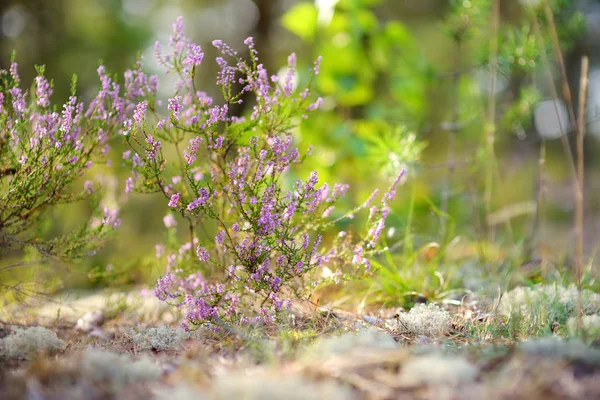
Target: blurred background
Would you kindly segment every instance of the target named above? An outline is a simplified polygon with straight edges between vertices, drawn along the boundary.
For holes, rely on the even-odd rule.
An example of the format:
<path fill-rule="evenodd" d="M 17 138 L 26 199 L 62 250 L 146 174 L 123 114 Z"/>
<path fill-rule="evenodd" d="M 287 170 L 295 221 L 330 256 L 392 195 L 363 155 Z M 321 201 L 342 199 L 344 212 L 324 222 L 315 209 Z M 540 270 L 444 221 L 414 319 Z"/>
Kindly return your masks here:
<path fill-rule="evenodd" d="M 573 226 L 574 186 L 569 153 L 574 157 L 575 139 L 568 111 L 577 109 L 581 56 L 590 56 L 590 74 L 585 145 L 586 186 L 584 251 L 591 267 L 600 241 L 600 183 L 598 165 L 600 121 L 600 0 L 550 0 L 552 19 L 545 11 L 546 0 L 314 0 L 5 0 L 0 3 L 0 67 L 8 68 L 12 51 L 16 49 L 22 80 L 28 85 L 36 75 L 34 65 L 46 64 L 46 75 L 54 80 L 56 104 L 66 101 L 72 73 L 79 75 L 78 93 L 88 102 L 99 86 L 96 69 L 101 62 L 108 70 L 121 75 L 142 55 L 146 71 L 160 75 L 163 98 L 173 91 L 175 80 L 164 74 L 154 60 L 154 41 L 166 44 L 176 16 L 184 15 L 186 34 L 202 46 L 206 54 L 198 82 L 201 89 L 215 95 L 216 53 L 210 43 L 217 38 L 244 52 L 243 39 L 254 36 L 261 60 L 271 73 L 283 73 L 290 52 L 298 54 L 300 81 L 308 80 L 308 70 L 317 56 L 323 55 L 322 70 L 314 88 L 324 99 L 323 109 L 302 123 L 294 134 L 301 146 L 313 144 L 317 150 L 297 174 L 303 176 L 315 168 L 327 183 L 342 182 L 352 185 L 345 204 L 348 208 L 361 204 L 375 187 L 386 187 L 402 165 L 409 166 L 409 177 L 393 207 L 386 236 L 392 255 L 379 265 L 390 274 L 375 278 L 379 293 L 410 292 L 431 298 L 451 289 L 485 287 L 485 277 L 535 280 L 550 275 L 562 277 L 572 271 L 575 237 Z M 162 269 L 154 263 L 154 245 L 163 241 L 164 198 L 124 193 L 125 168 L 114 177 L 110 168 L 92 171 L 104 181 L 107 197 L 120 204 L 123 223 L 115 240 L 62 281 L 60 286 L 121 285 L 153 282 Z M 58 232 L 75 225 L 90 212 L 84 203 L 59 209 L 53 217 Z M 560 66 L 556 58 L 554 31 L 564 57 L 566 78 L 572 90 L 572 102 L 565 98 Z M 114 142 L 111 158 L 118 171 L 123 144 Z M 495 132 L 494 155 L 486 148 L 489 130 Z M 352 223 L 359 227 L 365 216 L 360 216 Z M 350 229 L 345 221 L 338 228 Z"/>

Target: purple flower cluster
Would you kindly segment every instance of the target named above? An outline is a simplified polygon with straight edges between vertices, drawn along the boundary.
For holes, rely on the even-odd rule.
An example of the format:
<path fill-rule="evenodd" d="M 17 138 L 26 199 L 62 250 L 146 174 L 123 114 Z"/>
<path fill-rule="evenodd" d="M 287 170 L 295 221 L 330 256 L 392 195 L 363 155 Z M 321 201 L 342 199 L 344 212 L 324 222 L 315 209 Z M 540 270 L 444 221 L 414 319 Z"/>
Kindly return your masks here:
<path fill-rule="evenodd" d="M 157 282 L 154 294 L 162 300 L 175 300 L 185 315 L 184 326 L 207 323 L 257 321 L 268 324 L 276 322 L 280 313 L 292 305 L 292 299 L 306 299 L 321 280 L 323 268 L 334 270 L 333 279 L 338 282 L 351 272 L 370 270 L 368 258 L 374 251 L 401 176 L 386 194 L 383 203 L 370 221 L 373 225 L 366 236 L 334 235 L 334 241 L 324 241 L 324 234 L 335 225 L 329 220 L 338 199 L 346 193 L 349 185 L 323 183 L 316 172 L 303 179 L 290 182 L 289 173 L 304 157 L 294 143 L 290 133 L 294 121 L 322 105 L 322 98 L 312 99 L 310 87 L 296 92 L 299 77 L 296 54 L 289 55 L 286 75 L 280 80 L 275 74 L 270 76 L 259 60 L 253 39 L 245 39 L 251 55 L 248 63 L 223 41 L 214 41 L 213 45 L 221 54 L 215 59 L 219 69 L 216 82 L 223 95 L 223 103 L 210 98 L 192 85 L 196 67 L 203 61 L 203 52 L 184 34 L 183 21 L 180 17 L 175 23 L 170 42 L 172 52 L 164 54 L 160 44 L 155 45 L 158 61 L 169 72 L 179 76 L 180 80 L 164 111 L 170 115 L 170 122 L 162 120 L 153 132 L 144 132 L 145 141 L 137 141 L 135 132 L 125 137 L 133 152 L 122 158 L 131 165 L 137 185 L 144 185 L 143 191 L 163 193 L 169 206 L 189 225 L 190 240 L 179 247 L 171 241 L 157 253 L 168 273 Z M 151 92 L 135 98 L 133 121 L 139 126 L 144 122 L 146 108 L 152 98 Z M 241 102 L 243 93 L 254 96 L 250 118 L 232 115 L 232 104 Z M 177 159 L 166 162 L 161 149 L 168 144 L 178 153 Z M 174 214 L 169 213 L 164 222 L 169 229 L 177 225 Z M 343 216 L 350 219 L 360 209 L 369 207 L 377 192 L 363 206 Z M 320 57 L 312 68 L 312 74 L 319 74 Z M 242 90 L 234 92 L 237 84 Z"/>
<path fill-rule="evenodd" d="M 70 257 L 79 251 L 89 253 L 91 248 L 100 244 L 103 238 L 120 225 L 118 211 L 99 206 L 94 209 L 87 226 L 64 239 L 42 242 L 31 228 L 45 211 L 61 203 L 68 203 L 88 198 L 96 193 L 99 186 L 91 181 L 85 181 L 82 191 L 76 192 L 83 174 L 98 162 L 110 165 L 110 159 L 106 159 L 110 149 L 109 141 L 121 133 L 133 134 L 133 123 L 140 127 L 144 123 L 147 107 L 155 108 L 157 103 L 155 99 L 158 88 L 158 79 L 143 72 L 141 62 L 133 69 L 125 72 L 123 84 L 116 83 L 103 66 L 98 67 L 99 87 L 89 104 L 85 105 L 77 95 L 77 80 L 74 76 L 71 86 L 71 94 L 66 104 L 52 104 L 53 86 L 44 75 L 44 67 L 38 67 L 31 93 L 22 89 L 17 62 L 12 62 L 8 71 L 0 69 L 0 169 L 6 173 L 1 177 L 5 185 L 2 194 L 11 193 L 2 198 L 0 212 L 3 233 L 15 239 L 15 245 L 24 246 L 35 240 L 35 247 L 45 256 Z M 131 192 L 139 175 L 135 174 L 125 181 L 125 192 Z M 140 167 L 145 163 L 136 152 L 132 159 Z M 156 141 L 148 147 L 157 151 Z"/>
<path fill-rule="evenodd" d="M 122 222 L 120 218 L 118 218 L 119 212 L 119 210 L 117 209 L 112 210 L 105 206 L 104 211 L 104 218 L 101 222 L 105 225 L 110 226 L 114 229 L 116 229 L 121 223 Z"/>

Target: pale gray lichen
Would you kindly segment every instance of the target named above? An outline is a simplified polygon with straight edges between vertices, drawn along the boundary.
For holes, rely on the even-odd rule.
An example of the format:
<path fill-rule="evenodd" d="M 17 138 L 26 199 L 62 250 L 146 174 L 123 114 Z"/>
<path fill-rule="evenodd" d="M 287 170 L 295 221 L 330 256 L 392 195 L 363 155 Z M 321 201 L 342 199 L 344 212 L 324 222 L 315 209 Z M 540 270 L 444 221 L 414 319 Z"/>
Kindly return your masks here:
<path fill-rule="evenodd" d="M 172 386 L 160 386 L 154 390 L 154 400 L 208 400 L 209 398 L 207 394 L 196 389 L 188 384 L 183 383 Z"/>
<path fill-rule="evenodd" d="M 477 377 L 479 372 L 478 368 L 462 357 L 456 357 L 437 354 L 426 354 L 428 355 L 417 356 L 412 358 L 402 366 L 399 378 L 400 384 L 408 387 L 430 385 L 443 385 L 454 386 L 463 383 L 473 382 Z"/>
<path fill-rule="evenodd" d="M 177 348 L 182 340 L 189 338 L 190 334 L 186 332 L 180 327 L 175 328 L 170 326 L 150 327 L 141 326 L 134 329 L 132 329 L 130 333 L 133 343 L 138 351 L 146 351 L 150 350 L 161 351 Z"/>
<path fill-rule="evenodd" d="M 582 318 L 582 330 L 585 337 L 588 341 L 595 341 L 600 340 L 600 315 L 583 315 Z M 568 332 L 570 336 L 577 336 L 577 321 L 576 317 L 570 317 L 567 323 Z"/>
<path fill-rule="evenodd" d="M 299 375 L 286 375 L 275 373 L 271 370 L 250 374 L 234 373 L 217 377 L 214 383 L 209 398 L 217 400 L 223 399 L 266 400 L 284 399 L 293 400 L 350 399 L 354 398 L 352 391 L 347 387 L 334 382 L 314 382 Z"/>
<path fill-rule="evenodd" d="M 548 358 L 570 360 L 578 360 L 587 362 L 591 364 L 600 365 L 600 350 L 587 346 L 581 341 L 572 339 L 566 340 L 556 337 L 547 337 L 524 342 L 518 346 L 519 350 L 531 356 L 547 357 Z"/>
<path fill-rule="evenodd" d="M 54 354 L 64 349 L 65 343 L 52 331 L 44 327 L 37 326 L 24 329 L 18 328 L 10 335 L 0 340 L 0 347 L 8 358 L 17 358 L 22 357 L 28 359 L 35 357 L 39 353 L 45 353 Z"/>
<path fill-rule="evenodd" d="M 518 287 L 508 292 L 503 295 L 499 304 L 498 311 L 503 314 L 519 313 L 524 316 L 528 316 L 537 312 L 541 309 L 545 309 L 549 312 L 559 312 L 569 316 L 577 310 L 578 294 L 578 290 L 576 286 L 572 285 L 568 287 L 557 285 L 539 285 L 534 287 Z M 600 295 L 590 290 L 582 290 L 581 295 L 583 312 L 588 315 L 592 314 L 596 314 L 600 312 Z"/>
<path fill-rule="evenodd" d="M 151 360 L 145 357 L 135 360 L 130 356 L 113 353 L 94 348 L 87 348 L 81 355 L 79 361 L 79 368 L 83 376 L 91 381 L 106 384 L 116 390 L 124 387 L 129 384 L 154 381 L 162 375 L 162 369 Z"/>
<path fill-rule="evenodd" d="M 451 317 L 449 312 L 433 304 L 417 304 L 407 313 L 402 313 L 397 316 L 397 320 L 395 324 L 394 329 L 397 333 L 413 335 L 421 335 L 431 337 L 435 337 L 442 336 L 450 330 L 451 324 Z"/>
<path fill-rule="evenodd" d="M 362 329 L 355 333 L 347 333 L 337 336 L 332 336 L 319 339 L 311 346 L 307 350 L 304 355 L 306 358 L 320 358 L 343 354 L 358 349 L 361 351 L 373 351 L 391 349 L 396 348 L 398 345 L 394 339 L 388 334 L 372 327 L 368 329 Z"/>

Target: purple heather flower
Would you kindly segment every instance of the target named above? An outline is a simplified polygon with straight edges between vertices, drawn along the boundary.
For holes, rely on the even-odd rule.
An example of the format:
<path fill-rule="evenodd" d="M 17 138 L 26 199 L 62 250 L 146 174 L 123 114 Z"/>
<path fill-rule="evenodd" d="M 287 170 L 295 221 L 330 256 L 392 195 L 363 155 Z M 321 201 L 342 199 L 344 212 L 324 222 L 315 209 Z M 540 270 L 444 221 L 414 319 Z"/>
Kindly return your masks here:
<path fill-rule="evenodd" d="M 335 208 L 335 206 L 330 206 L 323 212 L 322 216 L 323 218 L 327 218 L 331 216 L 332 213 Z"/>
<path fill-rule="evenodd" d="M 226 231 L 220 230 L 216 236 L 215 239 L 217 244 L 222 245 L 223 243 L 224 236 Z"/>
<path fill-rule="evenodd" d="M 213 146 L 214 149 L 218 149 L 222 147 L 224 139 L 223 136 L 218 136 L 215 140 L 215 142 Z"/>
<path fill-rule="evenodd" d="M 365 266 L 365 270 L 367 273 L 370 272 L 371 268 L 371 262 L 366 258 L 364 258 L 363 263 Z"/>
<path fill-rule="evenodd" d="M 184 23 L 183 18 L 182 16 L 178 16 L 176 20 L 173 24 L 173 31 L 175 35 L 174 39 L 180 39 L 183 34 L 184 28 Z"/>
<path fill-rule="evenodd" d="M 180 198 L 180 193 L 177 193 L 172 195 L 168 204 L 168 206 L 172 208 L 176 208 L 178 205 Z"/>
<path fill-rule="evenodd" d="M 119 211 L 118 209 L 112 210 L 105 206 L 104 211 L 104 218 L 102 222 L 104 225 L 108 225 L 112 226 L 113 229 L 116 229 L 120 225 L 122 221 L 118 217 Z"/>
<path fill-rule="evenodd" d="M 379 189 L 375 189 L 371 194 L 367 200 L 365 201 L 361 207 L 361 208 L 365 208 L 369 207 L 372 202 L 379 192 Z"/>
<path fill-rule="evenodd" d="M 200 246 L 198 246 L 196 251 L 197 255 L 197 256 L 200 261 L 207 262 L 210 260 L 210 255 L 208 251 L 204 248 Z"/>
<path fill-rule="evenodd" d="M 146 142 L 151 146 L 146 152 L 146 157 L 151 160 L 155 160 L 158 151 L 161 147 L 161 142 L 157 140 L 155 140 L 153 136 L 148 134 L 147 136 L 146 134 Z"/>
<path fill-rule="evenodd" d="M 199 191 L 200 199 L 201 199 L 203 203 L 207 201 L 208 200 L 210 196 L 210 192 L 205 188 L 201 188 Z"/>
<path fill-rule="evenodd" d="M 203 141 L 203 138 L 199 136 L 194 137 L 196 138 L 190 140 L 190 145 L 186 151 L 185 152 L 184 157 L 188 165 L 191 165 L 196 160 L 196 156 L 198 149 L 200 145 Z"/>
<path fill-rule="evenodd" d="M 203 204 L 201 200 L 198 198 L 188 204 L 187 209 L 190 211 L 192 211 L 197 208 Z"/>
<path fill-rule="evenodd" d="M 64 137 L 69 134 L 71 130 L 71 126 L 73 122 L 73 113 L 75 110 L 76 96 L 70 96 L 68 102 L 63 105 L 62 117 L 62 121 L 60 129 L 65 135 Z"/>
<path fill-rule="evenodd" d="M 209 119 L 205 122 L 207 126 L 223 121 L 227 121 L 228 107 L 227 105 L 223 105 L 222 107 L 216 106 L 212 108 Z"/>
<path fill-rule="evenodd" d="M 133 121 L 130 119 L 126 119 L 123 124 L 123 128 L 122 133 L 125 137 L 126 136 L 131 132 L 133 125 Z"/>
<path fill-rule="evenodd" d="M 18 74 L 18 65 L 16 62 L 12 62 L 10 68 L 10 74 L 12 78 L 17 84 L 20 82 L 20 78 Z"/>
<path fill-rule="evenodd" d="M 285 80 L 284 92 L 286 96 L 290 96 L 293 89 L 294 81 L 294 77 L 296 70 L 296 54 L 292 53 L 288 58 L 288 69 Z"/>
<path fill-rule="evenodd" d="M 200 65 L 203 59 L 204 55 L 200 46 L 193 43 L 190 43 L 188 47 L 188 52 L 186 58 L 183 60 L 183 64 L 186 65 L 196 66 Z"/>
<path fill-rule="evenodd" d="M 313 71 L 315 75 L 318 75 L 320 72 L 320 67 L 322 60 L 323 57 L 322 56 L 318 56 L 317 60 L 315 61 Z"/>
<path fill-rule="evenodd" d="M 9 90 L 9 92 L 13 100 L 12 103 L 14 111 L 21 117 L 23 117 L 25 113 L 27 106 L 21 88 L 15 87 Z"/>
<path fill-rule="evenodd" d="M 177 222 L 173 215 L 172 214 L 168 214 L 163 218 L 163 222 L 165 226 L 165 227 L 169 228 L 178 226 L 177 225 Z"/>
<path fill-rule="evenodd" d="M 372 249 L 375 247 L 378 240 L 385 227 L 385 222 L 389 213 L 389 208 L 384 206 L 381 210 L 381 216 L 379 220 L 373 228 L 369 232 L 370 237 L 371 235 L 371 240 L 369 241 L 369 245 Z"/>
<path fill-rule="evenodd" d="M 132 177 L 128 177 L 126 180 L 125 185 L 125 192 L 128 193 L 132 192 L 134 186 L 133 179 Z"/>
<path fill-rule="evenodd" d="M 197 170 L 192 169 L 192 171 L 194 174 L 194 180 L 197 182 L 202 180 L 204 176 L 203 172 L 200 172 L 202 171 L 195 169 Z"/>
<path fill-rule="evenodd" d="M 309 234 L 307 233 L 306 232 L 303 236 L 303 247 L 304 249 L 308 249 L 309 245 Z"/>
<path fill-rule="evenodd" d="M 176 298 L 179 294 L 171 294 L 170 291 L 173 285 L 175 277 L 173 273 L 169 273 L 164 276 L 158 279 L 155 289 L 153 290 L 153 294 L 161 300 L 165 301 L 169 298 Z"/>
<path fill-rule="evenodd" d="M 341 197 L 343 197 L 349 188 L 350 186 L 347 184 L 343 184 L 337 183 L 334 185 L 333 192 L 331 198 L 332 200 L 336 200 Z"/>
<path fill-rule="evenodd" d="M 49 98 L 52 94 L 53 91 L 48 82 L 44 76 L 39 76 L 35 78 L 36 86 L 36 90 L 37 104 L 41 107 L 48 107 L 50 104 Z"/>
<path fill-rule="evenodd" d="M 378 207 L 376 206 L 371 206 L 369 210 L 369 215 L 368 219 L 370 220 L 374 217 L 376 212 L 377 212 Z"/>
<path fill-rule="evenodd" d="M 235 81 L 235 68 L 229 65 L 226 60 L 221 57 L 216 57 L 216 61 L 220 68 L 220 71 L 218 72 L 216 84 L 222 86 L 227 87 Z"/>
<path fill-rule="evenodd" d="M 181 100 L 182 100 L 181 96 L 178 95 L 174 97 L 169 99 L 168 103 L 168 110 L 172 112 L 172 115 L 175 120 L 178 120 L 180 111 L 183 108 L 181 104 Z"/>
<path fill-rule="evenodd" d="M 321 107 L 323 101 L 322 97 L 319 97 L 316 101 L 308 106 L 306 110 L 308 111 L 312 111 Z"/>
<path fill-rule="evenodd" d="M 224 43 L 220 40 L 213 40 L 212 45 L 216 48 L 224 55 L 229 56 L 235 57 L 238 53 L 231 48 L 231 47 Z"/>
<path fill-rule="evenodd" d="M 255 47 L 255 45 L 253 37 L 248 37 L 248 38 L 244 40 L 244 44 L 248 46 L 250 52 L 250 56 L 252 60 L 252 61 L 257 62 L 258 60 L 258 53 Z"/>
<path fill-rule="evenodd" d="M 159 64 L 161 65 L 165 65 L 167 61 L 165 57 L 163 56 L 162 51 L 162 47 L 159 41 L 156 41 L 154 45 L 154 49 L 155 57 Z"/>
<path fill-rule="evenodd" d="M 135 153 L 132 160 L 134 168 L 135 167 L 140 167 L 144 165 L 144 163 L 141 159 L 140 156 L 136 153 Z"/>
<path fill-rule="evenodd" d="M 384 205 L 388 205 L 395 197 L 396 193 L 396 190 L 401 180 L 404 176 L 406 173 L 406 169 L 402 168 L 399 174 L 394 181 L 387 192 L 385 194 L 383 198 L 382 202 Z"/>
<path fill-rule="evenodd" d="M 93 185 L 93 181 L 89 180 L 86 180 L 84 184 L 84 189 L 90 193 L 93 193 L 94 191 Z"/>
<path fill-rule="evenodd" d="M 200 196 L 193 201 L 189 204 L 188 205 L 188 210 L 191 211 L 199 207 L 200 206 L 204 205 L 209 198 L 210 197 L 210 193 L 206 188 L 202 188 L 198 191 Z"/>
<path fill-rule="evenodd" d="M 186 333 L 190 331 L 189 325 L 187 321 L 182 321 L 180 325 L 181 327 Z"/>
<path fill-rule="evenodd" d="M 184 35 L 184 24 L 183 19 L 180 15 L 173 24 L 173 35 L 170 36 L 169 41 L 170 46 L 174 47 L 174 51 L 173 58 L 179 58 L 188 40 Z M 155 48 L 155 54 L 157 51 L 156 46 Z"/>
<path fill-rule="evenodd" d="M 294 273 L 299 274 L 301 274 L 304 270 L 304 262 L 301 260 L 297 262 L 294 268 Z"/>
<path fill-rule="evenodd" d="M 134 112 L 133 118 L 137 125 L 141 127 L 145 118 L 146 112 L 146 110 L 148 103 L 147 101 L 143 101 L 138 103 Z"/>
<path fill-rule="evenodd" d="M 359 245 L 357 245 L 355 249 L 355 251 L 354 255 L 352 259 L 352 264 L 357 265 L 363 262 L 363 247 Z"/>

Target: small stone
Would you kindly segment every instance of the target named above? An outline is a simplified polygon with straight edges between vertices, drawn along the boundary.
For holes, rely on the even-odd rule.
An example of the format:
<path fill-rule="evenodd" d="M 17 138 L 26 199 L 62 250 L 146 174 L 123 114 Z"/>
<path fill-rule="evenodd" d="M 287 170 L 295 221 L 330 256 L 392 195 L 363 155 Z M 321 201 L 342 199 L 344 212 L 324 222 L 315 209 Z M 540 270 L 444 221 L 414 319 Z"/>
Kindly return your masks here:
<path fill-rule="evenodd" d="M 87 313 L 77 320 L 76 329 L 84 332 L 89 333 L 98 328 L 104 323 L 105 317 L 104 313 L 101 311 L 92 311 Z"/>
<path fill-rule="evenodd" d="M 90 332 L 89 330 L 88 335 L 92 337 L 96 337 L 102 340 L 110 340 L 110 337 L 106 335 L 104 331 L 100 328 L 99 327 L 94 327 Z"/>

